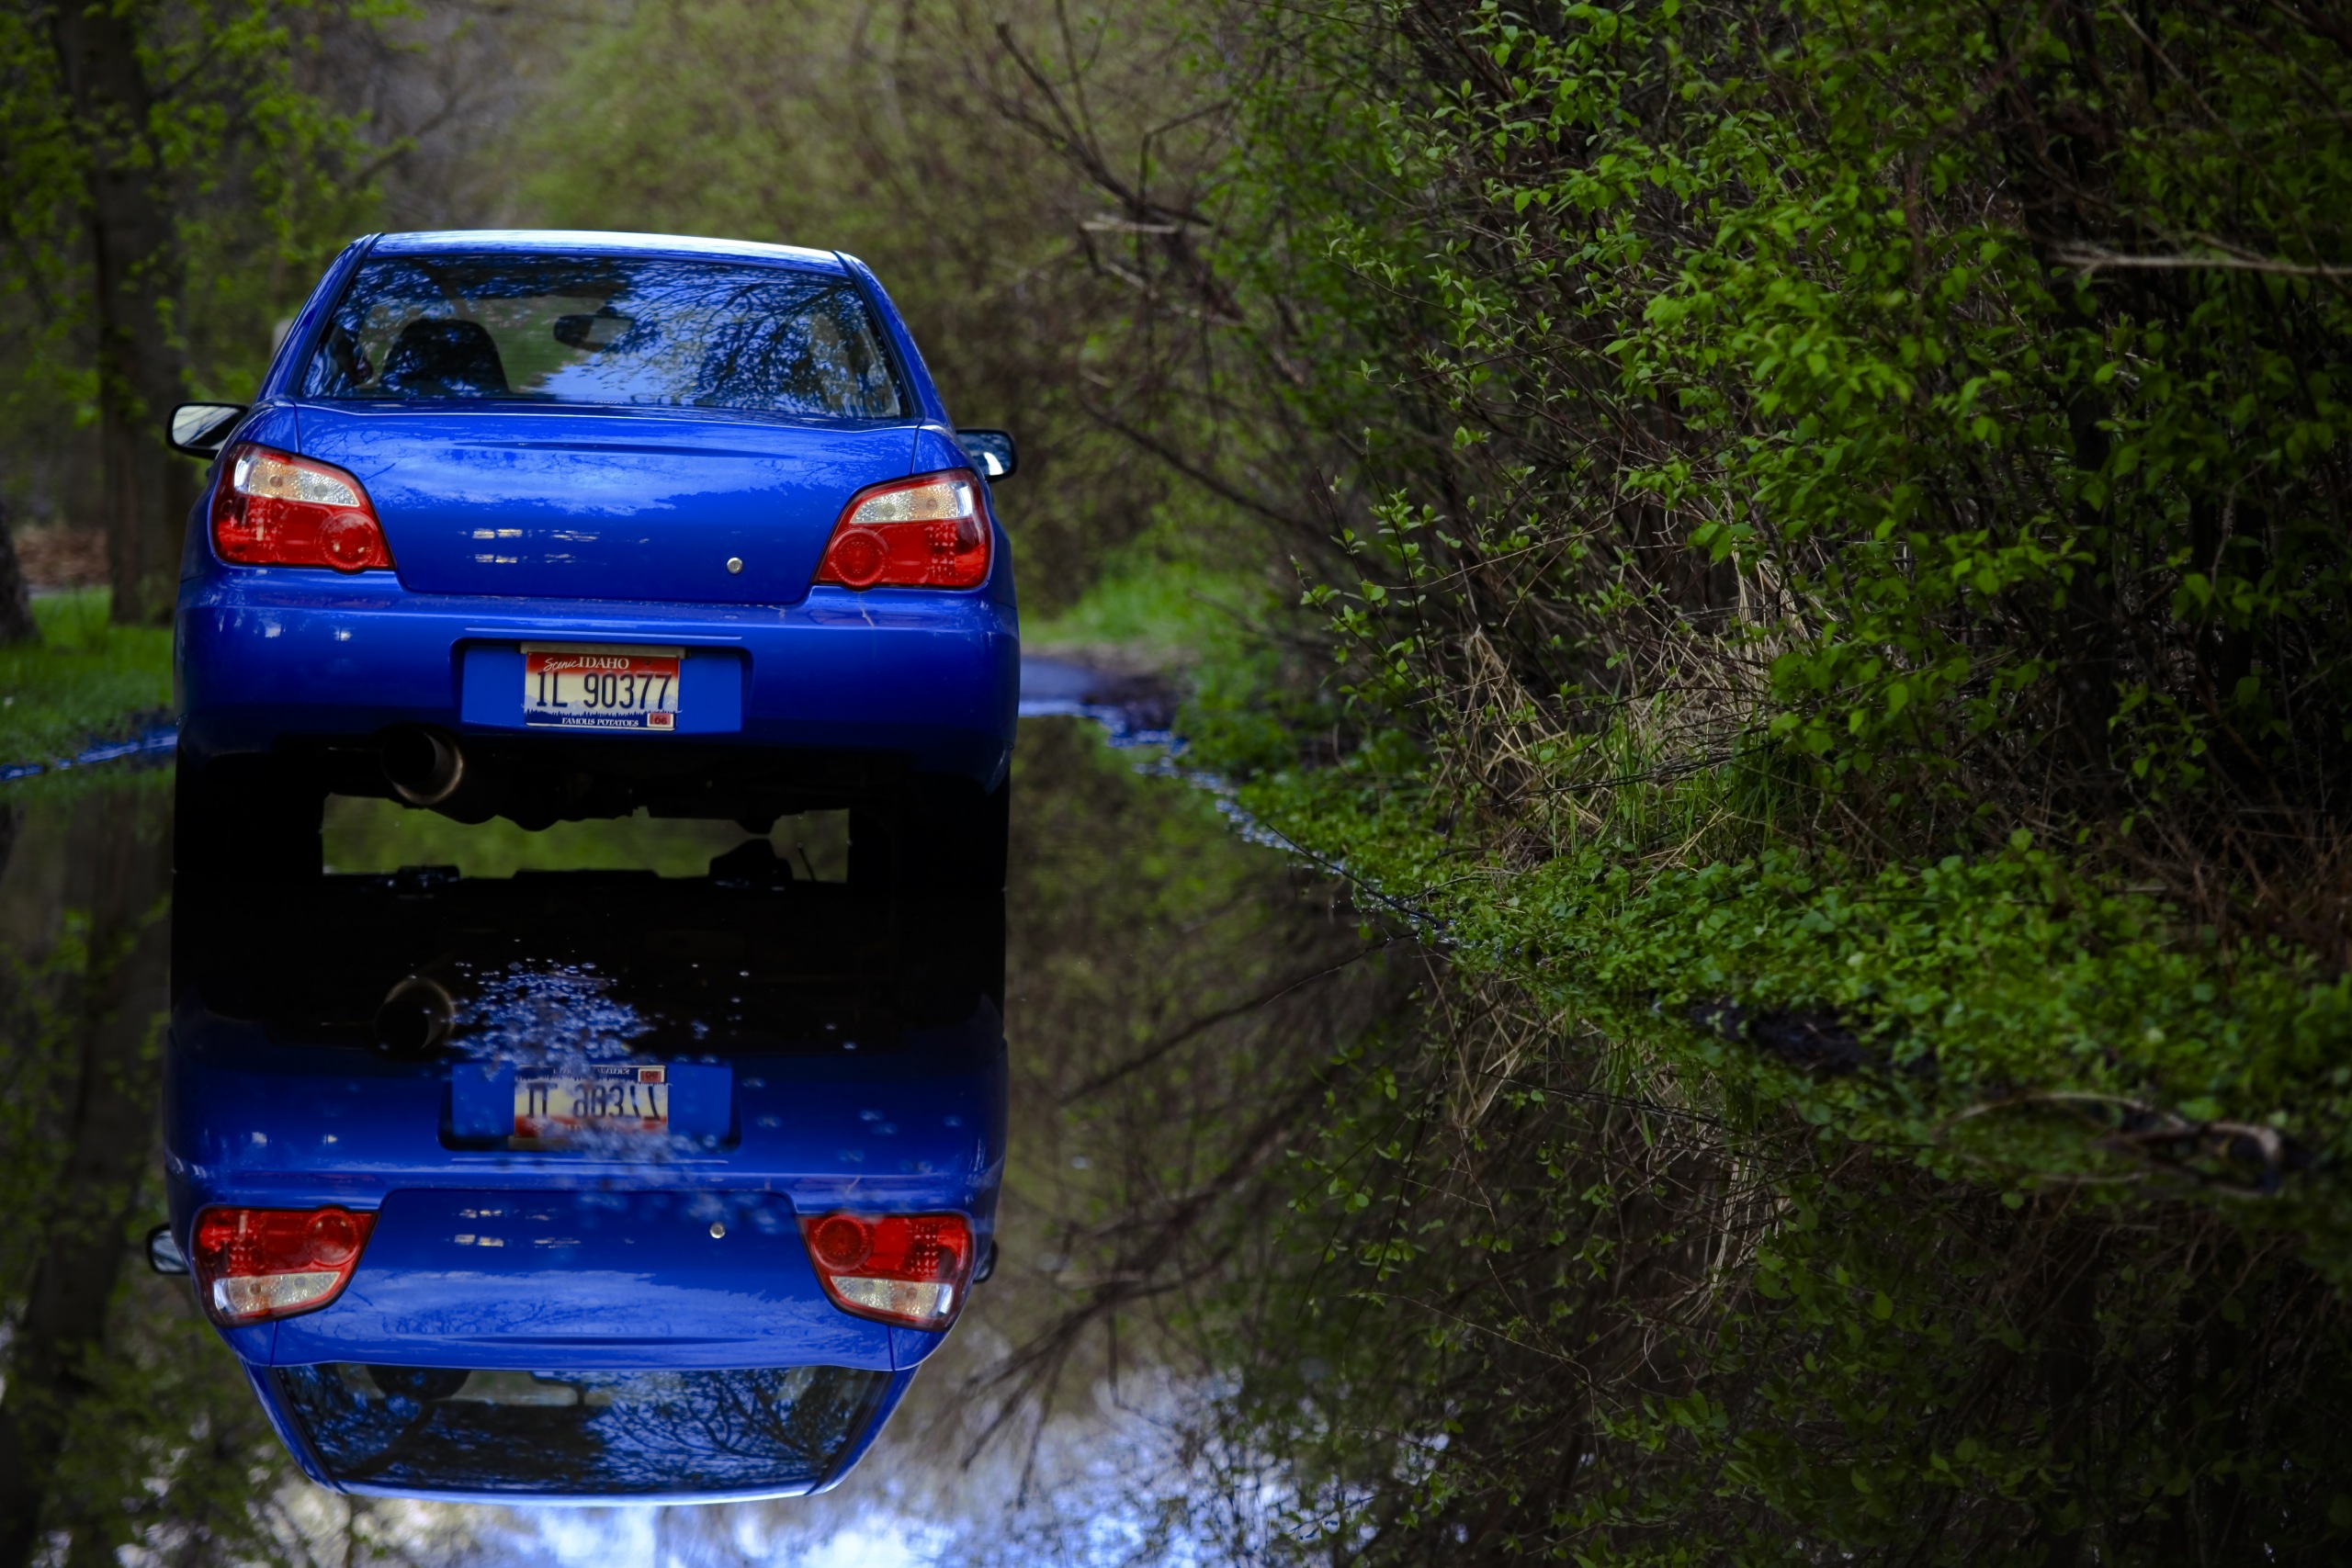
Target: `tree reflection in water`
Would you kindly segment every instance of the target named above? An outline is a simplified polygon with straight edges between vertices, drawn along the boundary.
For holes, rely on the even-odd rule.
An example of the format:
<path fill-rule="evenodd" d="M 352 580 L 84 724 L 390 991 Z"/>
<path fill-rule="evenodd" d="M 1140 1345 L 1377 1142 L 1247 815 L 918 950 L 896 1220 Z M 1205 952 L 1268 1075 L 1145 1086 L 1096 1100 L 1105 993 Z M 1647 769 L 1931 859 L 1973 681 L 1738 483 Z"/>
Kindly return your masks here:
<path fill-rule="evenodd" d="M 1237 836 L 1206 795 L 1172 780 L 1138 776 L 1131 755 L 1104 750 L 1088 726 L 1059 720 L 1023 723 L 1007 917 L 1007 1030 L 1013 1052 L 1010 1168 L 998 1222 L 1003 1261 L 859 1471 L 824 1497 L 676 1516 L 664 1526 L 684 1560 L 727 1564 L 790 1560 L 842 1532 L 899 1539 L 935 1561 L 1096 1563 L 1248 1560 L 1261 1556 L 1284 1479 L 1218 1416 L 1250 1368 L 1232 1355 L 1238 1343 L 1274 1361 L 1310 1358 L 1291 1285 L 1317 1269 L 1322 1229 L 1293 1213 L 1298 1159 L 1321 1115 L 1336 1064 L 1361 1063 L 1377 1042 L 1422 1039 L 1428 974 L 1417 948 L 1363 926 L 1338 886 Z M 1318 1268 L 1329 1304 L 1345 1309 L 1351 1282 L 1340 1265 Z"/>
<path fill-rule="evenodd" d="M 2352 1446 L 2352 1327 L 2292 1235 L 2241 1228 L 2206 1207 L 1988 1190 L 1890 1152 L 1851 1149 L 1616 1066 L 1514 995 L 1473 987 L 1359 922 L 1332 887 L 1238 840 L 1197 791 L 1144 777 L 1072 723 L 1045 721 L 1023 734 L 1006 971 L 1013 1121 L 997 1269 L 865 1462 L 827 1496 L 668 1512 L 659 1529 L 666 1560 L 718 1566 L 775 1561 L 836 1537 L 967 1562 L 1286 1560 L 1332 1551 L 1368 1562 L 1449 1562 L 1601 1542 L 1630 1557 L 1819 1556 L 1834 1535 L 1849 1561 L 2196 1560 L 2326 1561 Z M 77 1376 L 51 1382 L 67 1440 L 46 1517 L 81 1562 L 135 1540 L 177 1562 L 597 1560 L 648 1539 L 645 1517 L 386 1511 L 293 1483 L 239 1375 L 173 1283 L 124 1277 Z M 38 806 L 23 818 L 0 895 L 10 960 L 4 1166 L 18 1221 L 6 1235 L 7 1307 L 19 1322 L 40 1269 L 131 1256 L 119 1242 L 160 1215 L 149 1149 L 128 1187 L 80 1193 L 118 1221 L 95 1249 L 41 1218 L 64 1199 L 65 1149 L 105 1145 L 89 1073 L 154 1102 L 154 1062 L 97 1026 L 142 997 L 142 919 L 160 886 L 131 874 L 161 840 L 139 784 L 119 796 Z"/>
<path fill-rule="evenodd" d="M 805 1509 L 758 1508 L 767 1544 L 808 1540 L 865 1508 L 923 1519 L 942 1558 L 968 1562 L 1327 1562 L 1434 1565 L 1499 1558 L 1631 1562 L 2337 1562 L 2351 1529 L 2351 1318 L 2330 1278 L 2346 1253 L 2319 1206 L 2222 1209 L 2190 1192 L 2042 1184 L 1936 1149 L 1878 1149 L 1825 1137 L 1773 1102 L 1740 1103 L 1645 1063 L 1639 1043 L 1597 1040 L 1521 994 L 1298 909 L 1280 875 L 1177 840 L 1188 807 L 1136 795 L 1166 816 L 1143 830 L 1117 791 L 1061 753 L 1056 805 L 1098 830 L 1091 861 L 1065 855 L 1031 818 L 1008 965 L 1019 1082 L 1002 1282 L 932 1380 L 926 1428 L 910 1418 L 813 1527 Z M 756 1561 L 729 1542 L 741 1521 L 691 1526 L 710 1562 Z"/>
<path fill-rule="evenodd" d="M 1077 1498 L 1059 1480 L 1106 1458 L 1149 1467 L 1157 1451 L 1135 1440 L 1117 1402 L 1160 1409 L 1196 1385 L 1165 1309 L 1182 1303 L 1168 1287 L 1250 1261 L 1209 1236 L 1236 1202 L 1261 1206 L 1268 1247 L 1283 1201 L 1259 1179 L 1283 1159 L 1282 1121 L 1312 1103 L 1317 1067 L 1392 1006 L 1402 988 L 1322 886 L 1235 838 L 1204 798 L 1176 783 L 1143 778 L 1074 720 L 1023 727 L 1009 918 L 1008 1029 L 1014 1058 L 1012 1164 L 1001 1234 L 1004 1260 L 866 1461 L 836 1494 L 786 1504 L 671 1511 L 665 1532 L 677 1550 L 730 1562 L 750 1544 L 898 1520 L 927 1540 L 944 1540 L 962 1518 L 987 1532 L 1018 1496 Z M 86 1032 L 121 1014 L 138 1024 L 110 1077 L 133 1110 L 124 1185 L 87 1195 L 109 1208 L 85 1251 L 107 1263 L 112 1309 L 89 1314 L 96 1342 L 55 1411 L 69 1438 L 43 1518 L 77 1561 L 97 1562 L 132 1541 L 185 1563 L 285 1560 L 459 1562 L 544 1553 L 529 1513 L 450 1512 L 330 1497 L 295 1477 L 232 1359 L 194 1312 L 181 1282 L 149 1276 L 122 1241 L 164 1217 L 152 1131 L 161 1064 L 169 776 L 89 776 L 73 796 L 40 797 L 20 811 L 0 887 L 0 930 L 7 933 L 6 1065 L 17 1091 L 0 1119 L 0 1148 L 17 1218 L 5 1232 L 6 1310 L 20 1319 L 43 1247 L 71 1235 L 39 1218 L 61 1195 L 62 1149 L 78 1126 L 74 1084 L 114 1038 Z M 453 824 L 412 812 L 400 829 L 422 840 L 387 863 L 447 863 Z M 605 866 L 647 824 L 580 824 L 577 841 Z M 668 875 L 714 852 L 671 842 L 688 824 L 654 824 Z"/>

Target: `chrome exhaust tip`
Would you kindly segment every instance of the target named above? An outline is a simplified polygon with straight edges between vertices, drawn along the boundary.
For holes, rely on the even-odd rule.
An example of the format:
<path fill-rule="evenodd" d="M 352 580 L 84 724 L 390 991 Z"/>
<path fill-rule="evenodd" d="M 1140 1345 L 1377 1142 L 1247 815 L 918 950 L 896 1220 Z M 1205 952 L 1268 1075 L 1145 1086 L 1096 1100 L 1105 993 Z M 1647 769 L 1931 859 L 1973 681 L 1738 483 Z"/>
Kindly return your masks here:
<path fill-rule="evenodd" d="M 401 799 L 413 806 L 431 807 L 447 802 L 461 788 L 467 772 L 464 754 L 455 740 L 432 730 L 419 728 L 398 732 L 386 739 L 381 750 L 382 772 Z"/>
<path fill-rule="evenodd" d="M 397 1057 L 421 1056 L 439 1047 L 455 1029 L 455 1001 L 444 987 L 429 977 L 409 976 L 395 985 L 379 1006 L 373 1021 L 377 1048 Z"/>

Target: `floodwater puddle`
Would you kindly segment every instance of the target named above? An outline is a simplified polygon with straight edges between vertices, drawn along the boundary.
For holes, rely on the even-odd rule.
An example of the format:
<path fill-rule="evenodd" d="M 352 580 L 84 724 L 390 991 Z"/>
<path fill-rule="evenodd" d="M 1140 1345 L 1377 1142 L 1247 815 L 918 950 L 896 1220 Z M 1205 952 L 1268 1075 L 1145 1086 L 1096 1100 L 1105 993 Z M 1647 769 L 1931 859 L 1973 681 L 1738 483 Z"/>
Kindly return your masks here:
<path fill-rule="evenodd" d="M 0 796 L 0 1173 L 15 1220 L 0 1231 L 0 1285 L 16 1325 L 0 1404 L 0 1491 L 37 1495 L 51 1540 L 236 1559 L 614 1563 L 1258 1562 L 1348 1540 L 1477 1558 L 1533 1499 L 1553 1541 L 1736 1541 L 1795 1506 L 1873 1562 L 1951 1541 L 2089 1540 L 2076 1560 L 2159 1561 L 2185 1528 L 2219 1561 L 2324 1561 L 2351 1446 L 2352 1323 L 2297 1236 L 2202 1206 L 1969 1182 L 1920 1151 L 1853 1148 L 1766 1107 L 1713 1101 L 1369 919 L 1314 869 L 1256 840 L 1145 741 L 1165 728 L 1164 692 L 1040 663 L 1023 700 L 1008 886 L 1001 899 L 891 899 L 849 880 L 841 823 L 582 822 L 535 834 L 353 800 L 330 803 L 324 879 L 295 888 L 172 886 L 168 773 L 90 767 Z M 334 1307 L 216 1330 L 181 1278 L 150 1272 L 139 1240 L 206 1183 L 237 1183 L 284 1209 L 371 1216 L 358 1266 L 306 1268 Z M 519 1494 L 565 1476 L 655 1506 L 541 1508 Z M 306 1368 L 268 1409 L 231 1348 Z M 690 1506 L 684 1495 L 831 1484 L 819 1495 Z M 380 1496 L 442 1477 L 472 1504 Z M 350 1488 L 304 1480 L 286 1436 Z M 1658 1519 L 1611 1516 L 1620 1496 L 1660 1499 Z"/>
<path fill-rule="evenodd" d="M 1096 1450 L 1114 1431 L 1135 1455 L 1199 1373 L 1166 1355 L 1149 1290 L 1118 1284 L 1120 1248 L 1274 1081 L 1301 1082 L 1394 988 L 1332 1008 L 1359 942 L 1327 890 L 1229 833 L 1208 802 L 1102 745 L 1165 731 L 1164 690 L 1039 666 L 1017 761 L 1012 869 L 1003 898 L 913 901 L 848 885 L 839 820 L 784 818 L 773 831 L 639 818 L 524 833 L 360 800 L 329 803 L 325 878 L 296 886 L 172 885 L 168 772 L 89 769 L 0 806 L 6 1066 L 16 1089 L 0 1139 L 15 1213 L 0 1258 L 18 1329 L 6 1398 L 57 1461 L 37 1467 L 49 1529 L 161 1544 L 229 1495 L 250 1544 L 290 1551 L 360 1528 L 425 1560 L 505 1549 L 582 1560 L 698 1540 L 861 1540 L 887 1559 L 929 1554 L 1031 1491 L 1066 1499 L 1104 1483 Z M 227 1192 L 249 1207 L 364 1214 L 372 1229 L 331 1307 L 240 1326 L 219 1301 L 208 1325 L 185 1279 L 150 1273 L 135 1237 Z M 566 1478 L 621 1499 L 831 1485 L 822 1497 L 604 1516 L 422 1501 L 435 1485 L 481 1503 Z M 888 1265 L 893 1214 L 959 1215 L 970 1232 L 923 1232 L 937 1267 Z M 865 1226 L 862 1256 L 831 1269 L 812 1227 L 831 1213 Z M 280 1438 L 300 1443 L 313 1474 L 414 1497 L 340 1497 L 303 1477 Z M 58 1374 L 89 1359 L 145 1372 L 125 1386 Z M 1236 1065 L 1280 1051 L 1285 1065 L 1253 1077 Z"/>

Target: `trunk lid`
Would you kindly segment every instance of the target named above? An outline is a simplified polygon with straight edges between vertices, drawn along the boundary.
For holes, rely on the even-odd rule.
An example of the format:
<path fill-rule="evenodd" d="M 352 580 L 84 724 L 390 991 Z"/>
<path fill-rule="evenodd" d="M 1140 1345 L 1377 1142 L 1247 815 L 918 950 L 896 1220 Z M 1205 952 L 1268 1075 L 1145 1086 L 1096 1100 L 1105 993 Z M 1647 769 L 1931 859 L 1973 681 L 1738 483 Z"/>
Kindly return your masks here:
<path fill-rule="evenodd" d="M 280 1322 L 274 1361 L 348 1360 L 475 1367 L 641 1365 L 758 1366 L 822 1363 L 889 1369 L 889 1330 L 834 1308 L 816 1279 L 788 1200 L 770 1192 L 614 1191 L 579 1188 L 528 1191 L 413 1189 L 389 1192 L 349 1287 L 331 1307 Z"/>
<path fill-rule="evenodd" d="M 906 424 L 820 424 L 783 419 L 618 409 L 501 409 L 304 404 L 299 412 L 301 451 L 359 477 L 379 513 L 403 587 L 423 593 L 727 604 L 790 604 L 803 599 L 841 508 L 862 487 L 909 475 L 916 433 Z"/>

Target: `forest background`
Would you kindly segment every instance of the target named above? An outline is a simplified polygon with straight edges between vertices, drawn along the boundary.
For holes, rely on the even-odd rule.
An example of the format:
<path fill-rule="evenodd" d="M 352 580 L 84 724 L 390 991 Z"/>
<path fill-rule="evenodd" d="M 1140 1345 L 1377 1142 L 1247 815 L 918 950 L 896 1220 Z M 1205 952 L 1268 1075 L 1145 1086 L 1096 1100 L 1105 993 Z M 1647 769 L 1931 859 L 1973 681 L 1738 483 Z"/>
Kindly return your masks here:
<path fill-rule="evenodd" d="M 889 280 L 963 421 L 1013 427 L 1024 450 L 1012 521 L 1034 639 L 1108 645 L 1184 671 L 1186 770 L 1354 891 L 1366 952 L 1427 955 L 1414 1010 L 1332 1053 L 1264 1158 L 1236 1159 L 1201 1200 L 1100 1228 L 1104 1287 L 1069 1310 L 1089 1325 L 1134 1311 L 1233 1379 L 1195 1415 L 1222 1477 L 1178 1510 L 1235 1553 L 1424 1561 L 1508 1551 L 1592 1561 L 2324 1560 L 2352 1518 L 2332 1401 L 2345 1385 L 2352 860 L 2334 785 L 2352 742 L 2344 371 L 2352 262 L 2352 16 L 2324 0 L 1476 4 L 1457 0 L 1051 3 L 291 6 L 11 6 L 0 51 L 7 243 L 0 489 L 27 525 L 104 524 L 117 621 L 160 614 L 157 528 L 195 478 L 152 450 L 156 405 L 181 391 L 238 397 L 324 257 L 363 228 L 518 222 L 705 231 L 850 249 Z"/>

